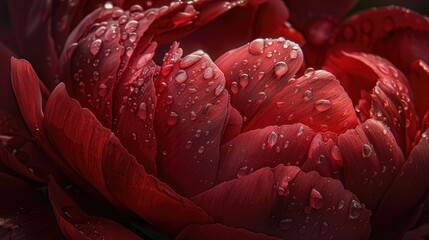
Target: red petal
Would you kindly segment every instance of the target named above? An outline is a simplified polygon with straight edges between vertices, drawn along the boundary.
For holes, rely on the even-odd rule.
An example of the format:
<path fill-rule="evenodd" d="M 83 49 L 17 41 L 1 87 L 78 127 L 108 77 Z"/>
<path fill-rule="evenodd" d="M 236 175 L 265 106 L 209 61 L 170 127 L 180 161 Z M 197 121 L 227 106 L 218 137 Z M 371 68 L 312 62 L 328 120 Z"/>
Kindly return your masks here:
<path fill-rule="evenodd" d="M 40 193 L 35 190 L 34 187 L 18 179 L 0 172 L 0 210 L 1 214 L 0 221 L 0 239 L 45 239 L 47 240 L 62 239 L 61 233 L 54 219 L 54 216 L 50 207 Z"/>
<path fill-rule="evenodd" d="M 306 160 L 311 140 L 314 134 L 311 129 L 301 124 L 293 124 L 295 125 L 271 126 L 246 132 L 241 134 L 229 142 L 225 143 L 221 148 L 221 161 L 218 172 L 217 182 L 221 182 L 231 180 L 235 178 L 244 176 L 263 167 L 274 167 L 280 164 L 299 166 Z"/>
<path fill-rule="evenodd" d="M 421 60 L 415 60 L 411 65 L 411 72 L 408 76 L 415 98 L 415 106 L 416 110 L 420 117 L 423 117 L 426 112 L 429 108 L 429 95 L 426 93 L 429 88 L 429 67 L 425 61 Z"/>
<path fill-rule="evenodd" d="M 302 170 L 306 172 L 314 171 L 318 172 L 321 176 L 325 177 L 329 177 L 338 179 L 344 183 L 343 172 L 344 163 L 341 151 L 336 144 L 335 137 L 337 136 L 334 134 L 331 136 L 323 136 L 320 134 L 316 134 L 313 138 L 309 147 L 308 154 L 308 158 L 301 167 Z"/>
<path fill-rule="evenodd" d="M 232 94 L 231 101 L 233 106 L 237 108 L 243 116 L 244 120 L 248 120 L 245 130 L 261 128 L 272 125 L 282 125 L 300 122 L 311 127 L 314 131 L 331 131 L 341 133 L 358 123 L 349 98 L 333 75 L 323 71 L 315 71 L 309 68 L 302 77 L 296 80 L 292 78 L 297 72 L 302 63 L 302 54 L 298 45 L 280 38 L 276 40 L 267 40 L 257 39 L 246 45 L 225 54 L 215 61 L 226 74 L 228 88 Z M 265 56 L 269 60 L 262 60 Z"/>
<path fill-rule="evenodd" d="M 427 178 L 427 173 L 429 170 L 429 146 L 429 128 L 422 135 L 422 136 L 420 141 L 411 152 L 400 173 L 395 180 L 389 190 L 385 194 L 383 199 L 373 220 L 375 236 L 379 236 L 384 238 L 388 238 L 392 236 L 399 236 L 405 232 L 415 221 L 416 216 L 416 212 L 422 199 L 426 195 L 429 188 L 429 178 Z M 403 194 L 405 188 L 407 194 Z"/>
<path fill-rule="evenodd" d="M 17 56 L 13 52 L 0 42 L 0 67 L 1 65 L 0 74 L 0 94 L 1 98 L 0 105 L 0 111 L 5 111 L 19 116 L 19 110 L 17 102 L 12 89 L 10 78 L 10 60 L 12 56 Z"/>
<path fill-rule="evenodd" d="M 282 38 L 273 40 L 271 39 L 256 39 L 247 44 L 224 54 L 216 60 L 216 63 L 225 74 L 227 88 L 231 94 L 231 103 L 242 115 L 246 119 L 250 119 L 261 109 L 263 109 L 270 100 L 287 85 L 289 79 L 295 75 L 302 64 L 303 59 L 302 54 L 298 45 Z"/>
<path fill-rule="evenodd" d="M 228 104 L 228 112 L 227 121 L 225 121 L 226 126 L 224 126 L 224 132 L 222 138 L 221 144 L 225 143 L 229 141 L 239 135 L 241 132 L 243 121 L 242 115 L 238 112 L 239 111 L 230 105 L 232 104 Z"/>
<path fill-rule="evenodd" d="M 426 31 L 418 30 L 414 30 L 409 28 L 403 29 L 399 29 L 391 33 L 388 38 L 385 39 L 376 46 L 374 46 L 375 53 L 379 54 L 390 60 L 390 61 L 408 76 L 412 68 L 411 64 L 416 60 L 420 59 L 426 62 L 429 62 L 429 44 L 428 40 L 429 36 L 429 20 L 422 16 L 417 16 L 419 17 L 413 20 L 416 22 L 423 21 L 427 27 Z"/>
<path fill-rule="evenodd" d="M 139 54 L 135 49 L 144 50 L 145 46 L 134 47 L 138 44 L 149 44 L 145 41 L 140 42 L 140 39 L 153 21 L 159 14 L 159 9 L 152 9 L 138 15 L 128 12 L 123 11 L 118 8 L 110 9 L 99 10 L 97 15 L 92 15 L 80 24 L 71 35 L 72 39 L 68 39 L 67 44 L 71 44 L 62 55 L 63 70 L 69 91 L 83 106 L 89 108 L 106 127 L 111 127 L 113 118 L 112 109 L 115 99 L 115 90 L 134 53 Z"/>
<path fill-rule="evenodd" d="M 11 62 L 11 74 L 12 86 L 16 96 L 23 117 L 28 127 L 33 134 L 37 137 L 41 135 L 43 136 L 43 132 L 39 131 L 39 129 L 42 125 L 43 120 L 42 103 L 42 96 L 40 90 L 39 83 L 39 79 L 33 69 L 30 63 L 25 60 L 19 60 L 12 57 Z"/>
<path fill-rule="evenodd" d="M 389 7 L 375 8 L 363 11 L 357 14 L 345 22 L 332 41 L 330 41 L 331 47 L 328 51 L 332 54 L 336 55 L 343 51 L 379 52 L 379 46 L 386 44 L 385 41 L 394 35 L 396 31 L 403 29 L 408 29 L 425 31 L 429 31 L 429 20 L 417 13 L 401 7 L 391 6 Z M 395 45 L 394 52 L 398 52 L 398 47 Z M 410 45 L 403 51 L 408 51 Z"/>
<path fill-rule="evenodd" d="M 68 37 L 70 33 L 79 22 L 104 2 L 100 0 L 78 0 L 80 1 L 69 3 L 71 2 L 63 1 L 56 2 L 53 4 L 53 14 L 52 18 L 54 22 L 53 21 L 52 28 L 52 36 L 55 41 L 55 45 L 57 52 L 61 53 L 65 45 L 64 44 Z"/>
<path fill-rule="evenodd" d="M 279 240 L 279 238 L 271 237 L 263 234 L 251 232 L 247 230 L 229 227 L 219 224 L 211 224 L 209 225 L 190 225 L 183 229 L 180 233 L 175 239 L 178 240 L 182 239 L 185 240 L 192 240 L 192 239 L 196 240 L 200 239 L 211 240 L 223 239 L 224 240 Z"/>
<path fill-rule="evenodd" d="M 102 167 L 102 151 L 109 137 L 113 133 L 108 129 L 104 128 L 101 124 L 88 109 L 82 109 L 77 101 L 68 97 L 64 84 L 60 83 L 51 94 L 45 108 L 44 128 L 50 141 L 68 165 L 107 198 L 113 204 L 119 207 L 121 206 L 110 193 L 105 182 Z"/>
<path fill-rule="evenodd" d="M 87 215 L 75 201 L 52 179 L 49 181 L 49 197 L 54 210 L 55 216 L 61 230 L 67 239 L 73 239 L 141 239 L 129 230 L 117 223 L 108 219 L 100 217 Z"/>
<path fill-rule="evenodd" d="M 61 159 L 56 150 L 51 145 L 46 135 L 43 122 L 44 118 L 42 108 L 42 99 L 39 79 L 35 73 L 30 63 L 24 60 L 19 60 L 12 58 L 11 63 L 11 73 L 12 85 L 20 107 L 22 115 L 27 124 L 28 129 L 31 131 L 37 142 L 54 163 L 58 165 L 63 172 L 81 187 L 88 190 L 88 184 L 73 170 Z"/>
<path fill-rule="evenodd" d="M 146 50 L 131 59 L 129 66 L 122 77 L 122 81 L 118 83 L 116 93 L 113 109 L 114 117 L 115 121 L 112 130 L 129 152 L 135 156 L 139 163 L 143 164 L 147 172 L 155 176 L 157 175 L 155 160 L 156 152 L 156 144 L 155 131 L 153 125 L 157 100 L 153 80 L 154 75 L 158 73 L 157 67 L 151 59 L 153 57 L 156 44 L 151 44 Z"/>
<path fill-rule="evenodd" d="M 375 209 L 385 193 L 397 175 L 405 160 L 401 150 L 396 143 L 394 137 L 384 124 L 378 121 L 370 119 L 358 126 L 354 130 L 350 130 L 338 137 L 338 146 L 341 151 L 344 164 L 344 185 L 359 197 L 359 199 L 371 209 Z"/>
<path fill-rule="evenodd" d="M 186 196 L 192 196 L 213 186 L 215 180 L 219 158 L 219 147 L 222 136 L 222 129 L 225 124 L 228 111 L 228 93 L 224 90 L 225 82 L 223 74 L 211 60 L 209 56 L 201 51 L 196 52 L 181 59 L 181 49 L 177 49 L 178 45 L 174 45 L 170 53 L 166 56 L 160 76 L 156 79 L 156 86 L 159 93 L 155 126 L 158 142 L 158 166 L 160 178 L 174 188 L 177 192 Z"/>
<path fill-rule="evenodd" d="M 288 239 L 309 239 L 315 237 L 319 239 L 365 239 L 369 237 L 370 231 L 369 218 L 370 212 L 363 207 L 352 193 L 345 190 L 339 181 L 320 177 L 316 172 L 306 173 L 302 172 L 296 167 L 287 167 L 280 165 L 274 169 L 264 168 L 242 178 L 223 183 L 191 199 L 213 216 L 217 222 L 230 226 L 246 229 Z M 315 195 L 310 193 L 314 190 L 319 193 L 317 196 L 321 204 L 313 204 Z"/>
<path fill-rule="evenodd" d="M 55 48 L 55 44 L 51 36 L 51 26 L 52 22 L 50 16 L 52 13 L 52 4 L 48 1 L 36 1 L 22 0 L 20 1 L 9 1 L 9 6 L 13 28 L 16 35 L 16 40 L 20 51 L 18 53 L 20 56 L 30 60 L 34 65 L 38 73 L 46 84 L 51 88 L 55 87 L 54 76 L 55 70 L 57 69 L 58 57 Z"/>
<path fill-rule="evenodd" d="M 290 25 L 287 21 L 289 17 L 289 12 L 283 1 L 279 0 L 268 0 L 261 4 L 258 8 L 254 18 L 256 20 L 253 26 L 253 31 L 252 38 L 261 37 L 265 37 L 276 38 L 281 36 L 292 41 L 296 42 L 302 46 L 305 42 L 304 37 Z"/>
<path fill-rule="evenodd" d="M 16 115 L 13 115 L 7 112 L 0 110 L 0 135 L 5 135 L 12 136 L 19 135 L 27 138 L 31 138 L 31 134 L 29 132 L 26 128 L 26 126 L 24 122 L 21 118 L 16 117 Z"/>
<path fill-rule="evenodd" d="M 353 97 L 354 101 L 359 98 L 359 94 L 371 104 L 370 117 L 384 122 L 391 130 L 400 146 L 405 150 L 406 148 L 408 152 L 418 129 L 418 117 L 411 99 L 413 95 L 405 76 L 388 61 L 377 56 L 357 53 L 344 53 L 338 57 L 330 57 L 325 68 L 337 75 L 345 84 L 347 89 Z M 370 88 L 372 91 L 369 96 Z M 356 84 L 359 82 L 365 84 Z"/>
<path fill-rule="evenodd" d="M 120 144 L 117 138 L 112 135 L 111 136 L 104 147 L 103 154 L 103 172 L 109 188 L 115 197 L 122 203 L 156 228 L 173 235 L 177 234 L 181 229 L 190 224 L 207 224 L 212 222 L 212 219 L 202 210 L 189 200 L 180 196 L 166 184 L 161 182 L 155 177 L 146 173 L 144 168 L 136 162 L 133 156 L 127 153 L 125 149 Z"/>
<path fill-rule="evenodd" d="M 356 0 L 351 0 L 343 1 L 333 0 L 317 2 L 309 0 L 299 1 L 290 0 L 286 0 L 285 2 L 291 13 L 291 20 L 292 24 L 302 31 L 305 31 L 306 37 L 311 40 L 313 37 L 313 33 L 311 31 L 312 26 L 319 21 L 324 20 L 329 20 L 335 22 L 339 22 L 347 13 L 358 1 Z M 313 41 L 309 41 L 316 46 Z M 327 32 L 326 34 L 331 34 L 331 32 Z M 334 29 L 330 29 L 331 31 Z"/>
<path fill-rule="evenodd" d="M 63 173 L 59 171 L 42 150 L 33 142 L 29 139 L 19 136 L 10 137 L 8 136 L 0 136 L 0 140 L 2 137 L 11 138 L 6 140 L 2 140 L 2 146 L 0 146 L 0 157 L 3 153 L 3 157 L 0 160 L 5 165 L 17 173 L 30 179 L 44 183 L 47 183 L 49 175 L 57 177 L 60 179 L 64 180 Z"/>

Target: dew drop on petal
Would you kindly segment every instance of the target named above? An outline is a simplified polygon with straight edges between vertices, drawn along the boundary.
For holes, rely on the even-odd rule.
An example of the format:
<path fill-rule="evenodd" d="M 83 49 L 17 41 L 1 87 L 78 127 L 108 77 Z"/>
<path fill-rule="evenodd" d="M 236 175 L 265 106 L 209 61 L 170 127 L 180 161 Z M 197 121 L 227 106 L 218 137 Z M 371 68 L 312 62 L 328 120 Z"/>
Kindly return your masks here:
<path fill-rule="evenodd" d="M 282 230 L 288 230 L 290 229 L 292 225 L 293 219 L 284 219 L 280 221 L 279 224 L 279 228 Z"/>
<path fill-rule="evenodd" d="M 104 84 L 100 84 L 98 90 L 98 95 L 102 97 L 106 96 L 107 94 L 107 90 L 108 90 L 106 85 Z"/>
<path fill-rule="evenodd" d="M 296 50 L 292 50 L 289 55 L 290 55 L 291 60 L 292 59 L 296 59 L 298 55 L 298 52 Z"/>
<path fill-rule="evenodd" d="M 362 209 L 362 208 L 361 204 L 357 201 L 356 200 L 352 200 L 350 205 L 349 214 L 349 218 L 352 219 L 357 219 L 361 215 Z"/>
<path fill-rule="evenodd" d="M 367 144 L 363 144 L 362 147 L 362 156 L 366 158 L 371 156 L 372 152 L 372 150 L 371 146 L 370 146 Z"/>
<path fill-rule="evenodd" d="M 186 68 L 191 66 L 198 62 L 202 57 L 201 55 L 191 54 L 192 55 L 188 55 L 181 60 L 180 65 L 181 68 Z"/>
<path fill-rule="evenodd" d="M 233 94 L 237 94 L 238 92 L 238 86 L 237 82 L 232 82 L 231 85 L 231 91 Z"/>
<path fill-rule="evenodd" d="M 177 113 L 175 112 L 171 112 L 167 119 L 167 124 L 171 126 L 176 125 L 179 119 L 179 117 Z"/>
<path fill-rule="evenodd" d="M 239 78 L 240 86 L 244 88 L 249 84 L 249 76 L 246 74 L 241 74 Z"/>
<path fill-rule="evenodd" d="M 268 141 L 268 146 L 271 147 L 275 146 L 277 144 L 278 136 L 276 132 L 274 131 L 272 131 L 268 137 L 267 143 Z"/>
<path fill-rule="evenodd" d="M 340 150 L 338 146 L 337 145 L 333 145 L 331 149 L 330 154 L 333 160 L 337 161 L 341 161 L 342 159 L 342 155 Z"/>
<path fill-rule="evenodd" d="M 225 85 L 222 83 L 218 85 L 215 89 L 215 96 L 219 96 L 224 90 L 225 89 Z"/>
<path fill-rule="evenodd" d="M 214 71 L 212 67 L 208 67 L 204 72 L 203 77 L 205 80 L 208 80 L 212 78 L 214 74 Z"/>
<path fill-rule="evenodd" d="M 310 90 L 306 90 L 304 93 L 304 101 L 306 102 L 311 100 L 313 96 L 313 92 Z"/>
<path fill-rule="evenodd" d="M 265 44 L 263 39 L 259 38 L 254 40 L 249 44 L 249 52 L 254 55 L 259 55 L 263 53 L 264 51 L 264 46 Z"/>
<path fill-rule="evenodd" d="M 274 67 L 274 72 L 277 77 L 281 77 L 285 74 L 286 74 L 289 68 L 288 67 L 288 66 L 285 62 L 281 61 L 279 62 L 277 62 Z"/>
<path fill-rule="evenodd" d="M 315 71 L 314 69 L 310 67 L 311 68 L 307 68 L 304 72 L 304 76 L 306 77 L 309 77 L 313 75 Z"/>
<path fill-rule="evenodd" d="M 319 209 L 323 207 L 324 203 L 323 197 L 322 196 L 319 191 L 315 190 L 317 189 L 312 188 L 310 194 L 310 207 L 315 209 Z"/>
<path fill-rule="evenodd" d="M 139 118 L 142 120 L 146 120 L 147 116 L 147 106 L 145 102 L 142 102 L 139 106 L 138 111 L 137 113 Z"/>
<path fill-rule="evenodd" d="M 340 200 L 338 203 L 337 208 L 339 210 L 343 209 L 345 205 L 345 201 L 344 200 Z"/>
<path fill-rule="evenodd" d="M 329 110 L 332 106 L 331 102 L 329 100 L 325 99 L 320 99 L 316 101 L 314 105 L 316 110 L 316 111 L 320 112 L 324 112 Z"/>
<path fill-rule="evenodd" d="M 192 147 L 192 141 L 188 140 L 190 141 L 187 141 L 185 145 L 185 149 L 191 149 Z"/>
<path fill-rule="evenodd" d="M 101 47 L 102 43 L 103 42 L 99 39 L 97 39 L 93 41 L 90 46 L 90 51 L 93 56 L 96 56 L 98 53 Z"/>
<path fill-rule="evenodd" d="M 182 70 L 179 70 L 176 75 L 175 80 L 178 84 L 180 84 L 186 81 L 188 77 L 186 71 Z"/>
<path fill-rule="evenodd" d="M 205 148 L 204 146 L 200 146 L 198 150 L 198 153 L 202 154 L 203 152 L 204 154 Z"/>

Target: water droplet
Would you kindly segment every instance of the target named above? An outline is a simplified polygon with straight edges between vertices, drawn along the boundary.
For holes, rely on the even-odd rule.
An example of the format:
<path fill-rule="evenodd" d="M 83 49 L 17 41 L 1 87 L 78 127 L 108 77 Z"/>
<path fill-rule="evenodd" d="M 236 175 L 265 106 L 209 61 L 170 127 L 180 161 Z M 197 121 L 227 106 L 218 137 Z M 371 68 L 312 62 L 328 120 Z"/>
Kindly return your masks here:
<path fill-rule="evenodd" d="M 279 228 L 282 230 L 288 230 L 290 229 L 292 225 L 293 219 L 284 219 L 280 221 L 279 224 Z"/>
<path fill-rule="evenodd" d="M 97 39 L 92 42 L 90 47 L 90 51 L 93 56 L 96 56 L 98 53 L 102 45 L 102 41 L 99 39 Z"/>
<path fill-rule="evenodd" d="M 253 40 L 249 45 L 249 49 L 248 49 L 251 54 L 255 55 L 259 55 L 263 53 L 264 51 L 264 40 L 260 38 Z"/>
<path fill-rule="evenodd" d="M 268 146 L 271 147 L 275 146 L 277 144 L 278 136 L 276 132 L 274 131 L 272 131 L 268 137 L 267 143 L 268 141 Z"/>
<path fill-rule="evenodd" d="M 205 147 L 204 146 L 200 146 L 198 150 L 198 153 L 202 154 L 205 150 Z"/>
<path fill-rule="evenodd" d="M 297 136 L 303 135 L 302 134 L 304 130 L 304 125 L 301 124 L 299 128 L 298 129 Z"/>
<path fill-rule="evenodd" d="M 314 69 L 310 67 L 311 68 L 307 68 L 304 72 L 304 75 L 305 77 L 309 77 L 313 75 L 315 72 L 315 70 Z"/>
<path fill-rule="evenodd" d="M 378 63 L 377 66 L 377 67 L 382 73 L 387 75 L 388 73 L 389 75 L 389 70 L 386 66 L 386 65 L 382 63 Z"/>
<path fill-rule="evenodd" d="M 111 51 L 110 49 L 105 49 L 104 52 L 104 54 L 106 57 L 110 55 Z"/>
<path fill-rule="evenodd" d="M 201 55 L 193 54 L 189 55 L 188 55 L 181 60 L 180 65 L 181 68 L 187 68 L 193 65 L 199 61 L 202 57 Z"/>
<path fill-rule="evenodd" d="M 247 166 L 244 166 L 240 168 L 237 173 L 237 177 L 240 178 L 246 175 L 247 175 Z"/>
<path fill-rule="evenodd" d="M 102 36 L 106 31 L 108 29 L 104 26 L 100 26 L 95 32 L 95 35 L 98 37 Z"/>
<path fill-rule="evenodd" d="M 288 66 L 285 62 L 281 61 L 279 62 L 277 62 L 274 67 L 274 72 L 277 77 L 281 77 L 285 74 L 286 74 L 289 68 L 288 67 Z"/>
<path fill-rule="evenodd" d="M 294 93 L 299 93 L 301 89 L 301 85 L 298 85 L 298 84 L 294 86 Z"/>
<path fill-rule="evenodd" d="M 296 50 L 292 50 L 289 55 L 290 55 L 291 60 L 292 59 L 296 59 L 298 56 L 298 52 Z"/>
<path fill-rule="evenodd" d="M 135 4 L 137 5 L 132 5 L 129 10 L 131 13 L 139 12 L 143 12 L 143 10 L 142 6 Z"/>
<path fill-rule="evenodd" d="M 173 112 L 171 112 L 167 119 L 167 124 L 171 126 L 176 125 L 179 119 L 179 117 L 177 113 Z"/>
<path fill-rule="evenodd" d="M 362 211 L 362 207 L 360 203 L 358 201 L 354 200 L 352 200 L 350 205 L 349 216 L 350 219 L 355 219 L 359 218 L 360 215 Z"/>
<path fill-rule="evenodd" d="M 257 76 L 258 80 L 260 80 L 264 77 L 265 73 L 261 71 L 261 72 L 258 73 L 258 78 Z"/>
<path fill-rule="evenodd" d="M 215 89 L 215 96 L 218 96 L 223 93 L 223 92 L 225 88 L 225 86 L 223 82 L 221 82 Z"/>
<path fill-rule="evenodd" d="M 285 141 L 283 148 L 288 148 L 289 144 L 289 141 Z"/>
<path fill-rule="evenodd" d="M 145 102 L 142 102 L 139 106 L 137 114 L 140 119 L 142 120 L 146 120 L 147 116 L 147 107 Z"/>
<path fill-rule="evenodd" d="M 322 235 L 327 233 L 328 232 L 328 228 L 329 226 L 327 222 L 325 221 L 324 221 L 321 226 L 320 234 Z"/>
<path fill-rule="evenodd" d="M 264 92 L 259 92 L 258 95 L 258 101 L 264 101 L 267 97 L 266 93 Z"/>
<path fill-rule="evenodd" d="M 211 103 L 207 103 L 204 107 L 203 110 L 203 114 L 207 114 L 211 109 L 213 106 Z"/>
<path fill-rule="evenodd" d="M 306 90 L 304 93 L 304 101 L 306 102 L 311 100 L 313 96 L 313 92 L 310 90 Z"/>
<path fill-rule="evenodd" d="M 130 34 L 128 39 L 129 39 L 130 42 L 134 43 L 137 39 L 138 36 L 137 33 L 134 32 Z"/>
<path fill-rule="evenodd" d="M 98 90 L 98 95 L 102 97 L 106 96 L 107 94 L 107 90 L 108 92 L 107 86 L 104 84 L 100 84 Z"/>
<path fill-rule="evenodd" d="M 214 71 L 212 67 L 208 67 L 204 72 L 203 78 L 206 80 L 207 80 L 211 79 L 214 75 Z"/>
<path fill-rule="evenodd" d="M 190 119 L 193 121 L 197 119 L 197 116 L 195 112 L 193 111 L 191 111 L 190 114 Z"/>
<path fill-rule="evenodd" d="M 191 149 L 192 147 L 192 141 L 188 140 L 190 141 L 187 141 L 185 145 L 185 149 Z"/>
<path fill-rule="evenodd" d="M 331 149 L 330 154 L 333 160 L 337 161 L 341 161 L 342 159 L 342 155 L 340 150 L 338 146 L 337 145 L 333 145 Z"/>
<path fill-rule="evenodd" d="M 320 99 L 316 101 L 314 105 L 316 110 L 316 111 L 320 112 L 324 112 L 329 110 L 330 108 L 331 110 L 332 105 L 330 101 L 326 99 Z"/>
<path fill-rule="evenodd" d="M 237 82 L 232 82 L 231 85 L 231 91 L 233 94 L 237 94 L 238 92 L 238 86 Z"/>
<path fill-rule="evenodd" d="M 363 144 L 362 147 L 362 156 L 365 157 L 370 157 L 372 153 L 372 149 L 371 146 L 370 146 L 367 144 Z"/>
<path fill-rule="evenodd" d="M 186 81 L 188 76 L 187 77 L 187 72 L 183 70 L 179 70 L 176 75 L 175 80 L 178 84 L 180 84 Z"/>
<path fill-rule="evenodd" d="M 345 205 L 345 201 L 344 200 L 340 200 L 338 203 L 337 208 L 339 210 L 343 209 Z"/>
<path fill-rule="evenodd" d="M 93 74 L 92 78 L 94 81 L 98 81 L 99 77 L 99 72 L 98 71 L 94 71 Z"/>
<path fill-rule="evenodd" d="M 319 191 L 315 190 L 317 189 L 312 188 L 310 194 L 310 203 L 309 203 L 311 208 L 317 209 L 321 209 L 323 207 L 324 203 L 323 197 L 322 196 Z"/>
<path fill-rule="evenodd" d="M 73 43 L 69 45 L 66 51 L 66 54 L 69 59 L 71 59 L 74 52 L 78 45 L 78 43 Z"/>
<path fill-rule="evenodd" d="M 124 10 L 118 9 L 117 9 L 113 11 L 112 14 L 112 18 L 115 19 L 119 18 L 124 12 L 122 11 Z"/>
<path fill-rule="evenodd" d="M 244 88 L 249 84 L 249 76 L 246 74 L 241 74 L 239 78 L 240 86 Z"/>
<path fill-rule="evenodd" d="M 125 26 L 125 31 L 128 35 L 129 34 L 135 31 L 139 24 L 140 23 L 135 20 L 130 20 Z"/>

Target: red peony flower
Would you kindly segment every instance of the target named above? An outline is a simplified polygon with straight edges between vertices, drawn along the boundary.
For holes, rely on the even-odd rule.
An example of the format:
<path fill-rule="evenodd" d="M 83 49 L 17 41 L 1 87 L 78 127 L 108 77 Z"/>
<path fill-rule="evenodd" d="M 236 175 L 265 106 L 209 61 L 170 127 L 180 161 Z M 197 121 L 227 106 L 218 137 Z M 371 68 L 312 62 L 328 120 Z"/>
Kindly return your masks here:
<path fill-rule="evenodd" d="M 231 2 L 210 0 L 185 2 L 149 1 L 135 5 L 136 1 L 11 1 L 4 4 L 8 9 L 1 32 L 7 33 L 0 44 L 1 75 L 0 134 L 0 189 L 0 239 L 141 239 L 370 239 L 408 239 L 428 236 L 429 142 L 429 74 L 425 49 L 429 30 L 429 20 L 413 11 L 393 6 L 365 10 L 343 20 L 356 1 L 329 1 L 323 4 L 306 1 L 255 0 Z M 22 9 L 23 2 L 30 8 Z"/>

